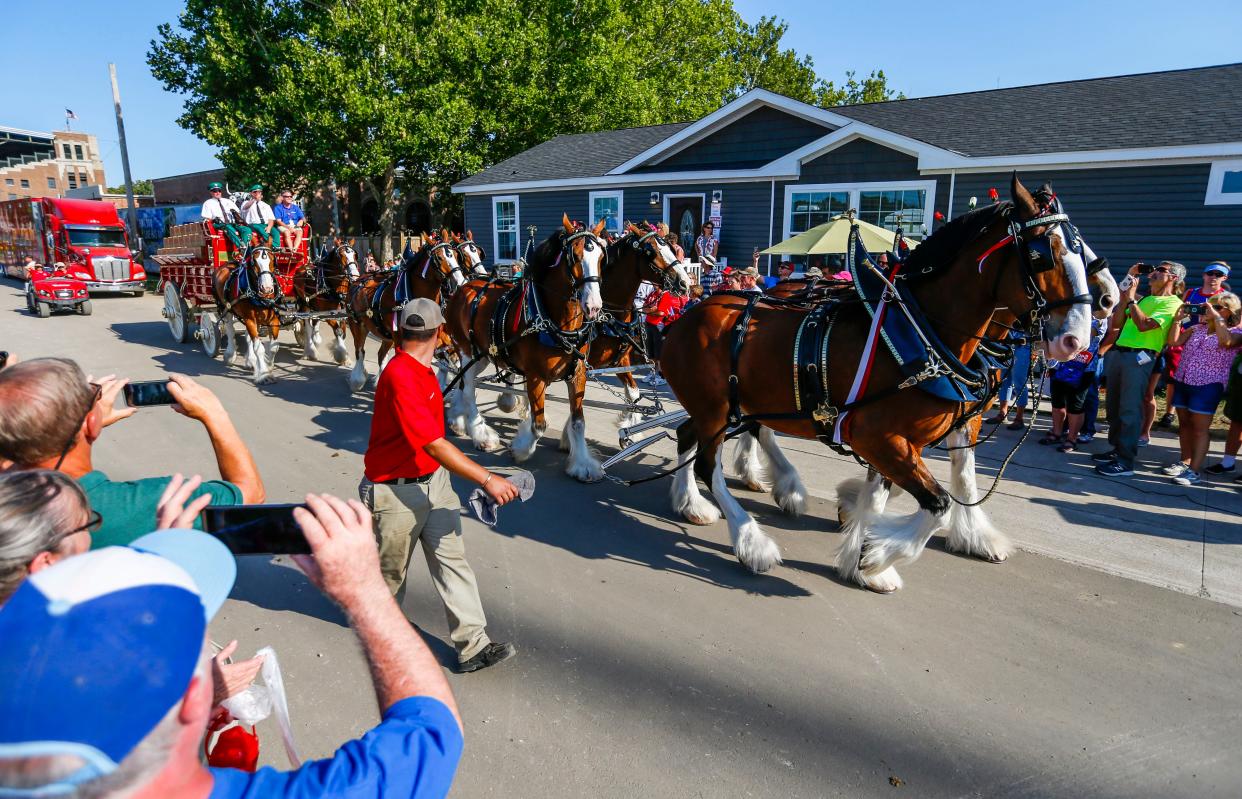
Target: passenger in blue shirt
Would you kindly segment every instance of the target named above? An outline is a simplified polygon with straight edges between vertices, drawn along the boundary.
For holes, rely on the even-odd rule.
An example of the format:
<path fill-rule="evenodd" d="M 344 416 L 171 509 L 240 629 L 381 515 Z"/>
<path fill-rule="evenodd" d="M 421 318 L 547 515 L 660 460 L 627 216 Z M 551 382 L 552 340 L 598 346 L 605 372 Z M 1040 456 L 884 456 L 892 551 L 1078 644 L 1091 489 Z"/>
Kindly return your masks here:
<path fill-rule="evenodd" d="M 293 196 L 290 190 L 286 190 L 281 193 L 280 201 L 273 209 L 277 226 L 280 231 L 282 242 L 291 249 L 300 250 L 304 235 L 305 214 L 298 204 L 293 203 Z"/>

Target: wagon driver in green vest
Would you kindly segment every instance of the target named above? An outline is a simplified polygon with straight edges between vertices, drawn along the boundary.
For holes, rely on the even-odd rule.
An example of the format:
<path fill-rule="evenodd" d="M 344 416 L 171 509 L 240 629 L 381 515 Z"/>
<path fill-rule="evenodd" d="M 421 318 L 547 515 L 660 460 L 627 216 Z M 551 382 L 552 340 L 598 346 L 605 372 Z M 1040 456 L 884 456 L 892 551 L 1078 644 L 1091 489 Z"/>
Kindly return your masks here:
<path fill-rule="evenodd" d="M 245 252 L 254 231 L 243 222 L 240 209 L 232 199 L 224 195 L 224 188 L 221 182 L 210 182 L 209 187 L 210 198 L 204 202 L 201 211 L 202 218 L 213 222 L 214 227 L 223 233 L 233 245 L 239 255 Z"/>

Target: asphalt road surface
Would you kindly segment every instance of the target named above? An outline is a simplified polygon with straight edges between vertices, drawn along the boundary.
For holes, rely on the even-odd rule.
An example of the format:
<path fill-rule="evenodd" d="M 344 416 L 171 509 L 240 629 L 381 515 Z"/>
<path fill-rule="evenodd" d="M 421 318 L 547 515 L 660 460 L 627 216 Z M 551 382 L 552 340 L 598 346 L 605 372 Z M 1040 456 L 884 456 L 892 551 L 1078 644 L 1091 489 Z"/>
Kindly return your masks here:
<path fill-rule="evenodd" d="M 549 435 L 530 464 L 539 485 L 530 503 L 503 509 L 496 531 L 465 520 L 468 554 L 480 580 L 492 638 L 516 642 L 519 657 L 491 670 L 451 678 L 465 721 L 467 742 L 454 797 L 996 797 L 1236 797 L 1241 793 L 1242 612 L 1226 604 L 1023 551 L 1001 566 L 949 555 L 934 541 L 920 562 L 902 569 L 907 588 L 884 598 L 841 583 L 829 566 L 837 538 L 832 486 L 857 469 L 807 447 L 799 466 L 814 495 L 807 516 L 789 520 L 764 496 L 738 487 L 737 497 L 779 541 L 786 562 L 765 576 L 750 575 L 732 558 L 724 523 L 698 528 L 670 518 L 666 481 L 628 489 L 609 482 L 581 486 L 561 473 L 562 458 Z M 245 372 L 171 341 L 157 298 L 96 298 L 93 317 L 25 315 L 17 285 L 5 280 L 0 300 L 0 347 L 23 354 L 73 356 L 90 372 L 150 380 L 176 370 L 201 380 L 221 396 L 257 457 L 272 501 L 296 501 L 308 490 L 354 495 L 369 424 L 370 391 L 350 396 L 343 368 L 299 360 L 286 333 L 274 385 L 255 388 Z M 376 723 L 377 713 L 364 662 L 341 614 L 286 561 L 245 557 L 233 595 L 211 628 L 214 640 L 241 639 L 243 654 L 269 644 L 279 652 L 302 756 L 319 757 Z M 97 449 L 97 466 L 118 479 L 184 471 L 215 476 L 210 447 L 199 425 L 158 407 L 108 430 Z M 419 554 L 412 566 L 407 608 L 445 664 L 453 662 L 444 617 Z M 1054 501 L 1026 501 L 1021 484 L 1008 483 L 1002 513 L 1009 526 L 1065 528 L 1065 510 Z M 606 455 L 617 449 L 610 411 L 591 411 L 588 435 Z M 639 477 L 666 463 L 667 448 L 618 467 L 621 476 Z M 261 725 L 263 763 L 286 764 L 271 720 Z M 516 423 L 488 406 L 484 410 L 507 437 Z M 566 405 L 550 402 L 551 430 L 558 430 Z M 481 459 L 503 471 L 510 459 L 500 454 Z M 1236 525 L 1232 512 L 1213 524 Z"/>

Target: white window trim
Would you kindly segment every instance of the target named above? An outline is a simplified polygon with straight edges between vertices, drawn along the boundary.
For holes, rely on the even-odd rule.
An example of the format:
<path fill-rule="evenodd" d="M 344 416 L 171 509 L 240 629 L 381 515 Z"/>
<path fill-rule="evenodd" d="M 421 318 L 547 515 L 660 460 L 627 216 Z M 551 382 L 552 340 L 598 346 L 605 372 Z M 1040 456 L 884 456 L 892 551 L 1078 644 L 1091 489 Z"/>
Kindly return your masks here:
<path fill-rule="evenodd" d="M 626 220 L 624 213 L 624 192 L 620 190 L 589 191 L 588 201 L 587 224 L 591 229 L 600 220 L 594 216 L 594 203 L 597 198 L 613 198 L 617 200 L 618 233 L 623 233 Z"/>
<path fill-rule="evenodd" d="M 793 235 L 791 230 L 792 214 L 792 196 L 796 193 L 825 192 L 849 192 L 848 208 L 859 209 L 860 191 L 893 191 L 920 190 L 925 192 L 924 223 L 930 236 L 935 204 L 936 180 L 923 181 L 843 183 L 821 184 L 787 184 L 785 188 L 783 214 L 784 241 Z"/>
<path fill-rule="evenodd" d="M 700 221 L 700 225 L 704 224 L 708 221 L 706 199 L 706 193 L 666 193 L 662 195 L 662 219 L 665 224 L 669 225 L 671 231 L 675 229 L 669 215 L 671 205 L 669 200 L 680 198 L 699 198 L 701 204 Z M 682 247 L 692 252 L 694 243 L 692 240 L 689 248 Z M 696 231 L 696 237 L 701 234 L 701 227 L 700 231 Z"/>
<path fill-rule="evenodd" d="M 1242 193 L 1223 193 L 1223 186 L 1224 173 L 1228 171 L 1242 171 L 1242 159 L 1237 160 L 1213 161 L 1210 169 L 1204 203 L 1206 205 L 1242 205 Z"/>
<path fill-rule="evenodd" d="M 493 252 L 495 256 L 495 263 L 511 263 L 521 258 L 520 195 L 498 195 L 491 198 L 491 208 L 493 239 Z M 516 257 L 512 260 L 502 260 L 500 253 L 496 210 L 497 204 L 504 202 L 512 202 L 514 206 L 514 221 L 516 236 Z"/>

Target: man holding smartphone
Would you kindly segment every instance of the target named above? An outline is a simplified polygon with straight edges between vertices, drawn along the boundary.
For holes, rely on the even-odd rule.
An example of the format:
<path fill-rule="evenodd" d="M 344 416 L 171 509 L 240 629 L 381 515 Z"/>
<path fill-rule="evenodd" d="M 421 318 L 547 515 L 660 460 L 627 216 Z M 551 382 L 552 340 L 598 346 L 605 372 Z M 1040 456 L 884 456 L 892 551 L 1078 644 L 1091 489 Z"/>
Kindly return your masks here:
<path fill-rule="evenodd" d="M 1175 292 L 1176 285 L 1185 278 L 1185 267 L 1177 263 L 1165 261 L 1148 272 L 1150 294 L 1140 300 L 1136 299 L 1141 263 L 1132 266 L 1120 286 L 1122 299 L 1112 316 L 1112 329 L 1099 348 L 1106 353 L 1104 365 L 1107 384 L 1106 409 L 1109 426 L 1108 436 L 1111 450 L 1093 455 L 1098 474 L 1111 477 L 1133 476 L 1139 438 L 1142 431 L 1144 396 L 1157 358 L 1164 347 L 1167 333 L 1182 302 Z"/>
<path fill-rule="evenodd" d="M 93 449 L 104 428 L 135 413 L 135 408 L 116 409 L 112 406 L 127 381 L 108 377 L 92 384 L 74 361 L 58 358 L 29 360 L 0 372 L 0 458 L 12 461 L 18 469 L 45 468 L 63 472 L 76 479 L 88 496 L 92 508 L 103 516 L 101 527 L 92 535 L 92 548 L 126 544 L 153 528 L 157 508 L 173 475 L 116 481 L 93 466 Z M 221 479 L 204 481 L 195 491 L 194 498 L 207 494 L 215 505 L 255 504 L 265 499 L 265 489 L 254 459 L 218 398 L 205 387 L 184 375 L 172 374 L 167 387 L 173 401 L 172 410 L 203 425 L 212 445 Z"/>
<path fill-rule="evenodd" d="M 465 557 L 460 515 L 461 503 L 449 480 L 449 472 L 479 484 L 500 506 L 518 497 L 520 490 L 508 480 L 477 465 L 445 438 L 443 397 L 432 363 L 443 318 L 439 305 L 423 297 L 407 303 L 399 314 L 397 352 L 378 378 L 369 444 L 364 459 L 365 475 L 359 486 L 359 496 L 372 513 L 379 547 L 381 570 L 388 586 L 400 603 L 414 541 L 421 542 L 436 589 L 445 607 L 452 641 L 458 653 L 460 672 L 470 672 L 493 665 L 517 654 L 514 645 L 490 641 L 476 579 Z"/>

